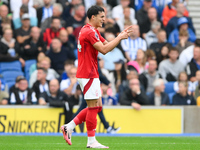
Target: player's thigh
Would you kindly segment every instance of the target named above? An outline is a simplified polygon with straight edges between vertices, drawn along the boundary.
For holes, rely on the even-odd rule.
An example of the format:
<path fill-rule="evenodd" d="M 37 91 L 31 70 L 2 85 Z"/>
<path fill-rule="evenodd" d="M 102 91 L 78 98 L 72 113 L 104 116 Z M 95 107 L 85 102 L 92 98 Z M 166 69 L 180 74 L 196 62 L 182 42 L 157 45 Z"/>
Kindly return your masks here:
<path fill-rule="evenodd" d="M 101 98 L 101 94 L 100 83 L 99 78 L 94 78 L 88 79 L 82 78 L 78 78 L 78 81 L 80 85 L 82 91 L 84 95 L 84 99 L 88 101 L 92 101 L 99 100 L 100 96 Z M 90 102 L 93 103 L 95 102 Z"/>
<path fill-rule="evenodd" d="M 86 100 L 86 102 L 88 106 L 89 107 L 93 107 L 102 106 L 102 101 L 101 97 L 98 99 L 91 100 L 90 98 L 90 100 Z"/>

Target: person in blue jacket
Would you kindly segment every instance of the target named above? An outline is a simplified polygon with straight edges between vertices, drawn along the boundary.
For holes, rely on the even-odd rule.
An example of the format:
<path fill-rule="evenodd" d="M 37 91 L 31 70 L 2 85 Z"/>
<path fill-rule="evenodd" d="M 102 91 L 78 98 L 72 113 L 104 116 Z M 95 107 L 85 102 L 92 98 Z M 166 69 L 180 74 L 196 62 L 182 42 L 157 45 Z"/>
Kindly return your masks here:
<path fill-rule="evenodd" d="M 188 27 L 188 19 L 186 17 L 182 17 L 178 19 L 178 27 L 171 32 L 169 36 L 168 41 L 170 43 L 174 46 L 176 46 L 178 44 L 179 40 L 179 31 L 182 30 L 187 30 L 189 35 L 188 41 L 192 42 L 192 43 L 196 40 L 196 36 L 192 29 Z"/>
<path fill-rule="evenodd" d="M 180 82 L 179 83 L 179 89 L 178 93 L 176 93 L 173 97 L 172 105 L 196 105 L 196 102 L 193 96 L 188 94 L 188 83 L 183 81 L 182 81 Z"/>
<path fill-rule="evenodd" d="M 184 15 L 185 7 L 183 3 L 178 3 L 177 6 L 176 11 L 177 9 L 177 15 L 171 18 L 168 23 L 166 27 L 167 37 L 169 36 L 172 31 L 176 28 L 177 28 L 178 24 L 178 19 L 182 17 L 184 17 Z M 195 34 L 195 31 L 192 20 L 190 17 L 186 17 L 188 21 L 188 22 L 189 29 L 190 27 Z"/>

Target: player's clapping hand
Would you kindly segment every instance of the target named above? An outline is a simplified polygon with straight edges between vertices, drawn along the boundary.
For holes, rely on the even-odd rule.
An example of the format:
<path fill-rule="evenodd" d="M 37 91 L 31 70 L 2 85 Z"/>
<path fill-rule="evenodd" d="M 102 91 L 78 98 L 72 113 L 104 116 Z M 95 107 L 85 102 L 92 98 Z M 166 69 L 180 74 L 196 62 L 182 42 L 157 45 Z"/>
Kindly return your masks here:
<path fill-rule="evenodd" d="M 121 39 L 127 39 L 130 35 L 131 32 L 133 32 L 132 25 L 128 27 L 122 31 L 119 35 Z"/>

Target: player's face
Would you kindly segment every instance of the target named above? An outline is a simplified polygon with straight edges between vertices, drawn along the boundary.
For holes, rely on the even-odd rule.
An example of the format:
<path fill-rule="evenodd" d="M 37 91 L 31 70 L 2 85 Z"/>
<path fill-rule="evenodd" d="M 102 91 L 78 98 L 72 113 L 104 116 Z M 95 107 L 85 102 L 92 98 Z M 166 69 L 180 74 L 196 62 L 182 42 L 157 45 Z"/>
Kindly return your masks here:
<path fill-rule="evenodd" d="M 95 16 L 94 21 L 95 19 L 96 27 L 102 27 L 103 24 L 105 20 L 105 12 L 99 12 L 99 14 Z"/>

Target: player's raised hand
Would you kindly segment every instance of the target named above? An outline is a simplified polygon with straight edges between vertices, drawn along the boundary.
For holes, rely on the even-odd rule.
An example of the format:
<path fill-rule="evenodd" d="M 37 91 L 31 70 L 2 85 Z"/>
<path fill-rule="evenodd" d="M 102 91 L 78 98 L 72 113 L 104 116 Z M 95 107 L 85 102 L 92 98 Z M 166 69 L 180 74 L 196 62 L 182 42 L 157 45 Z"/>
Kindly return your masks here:
<path fill-rule="evenodd" d="M 133 33 L 132 26 L 132 25 L 128 27 L 121 32 L 118 36 L 122 39 L 127 39 L 129 36 L 132 31 Z"/>

